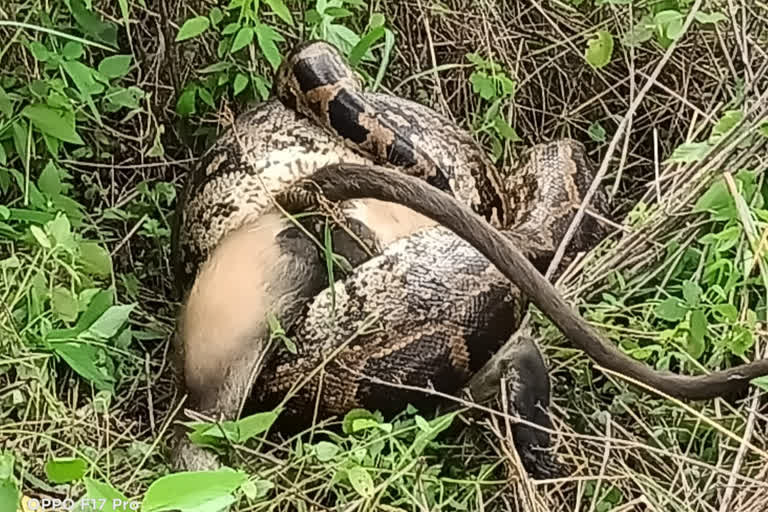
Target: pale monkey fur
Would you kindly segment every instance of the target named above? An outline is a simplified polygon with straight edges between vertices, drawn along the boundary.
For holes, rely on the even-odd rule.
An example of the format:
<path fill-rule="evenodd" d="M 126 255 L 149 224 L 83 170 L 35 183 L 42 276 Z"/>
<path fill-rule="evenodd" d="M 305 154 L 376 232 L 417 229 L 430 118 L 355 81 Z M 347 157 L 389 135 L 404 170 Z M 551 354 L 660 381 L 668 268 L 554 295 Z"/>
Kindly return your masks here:
<path fill-rule="evenodd" d="M 292 225 L 292 221 L 276 211 L 230 233 L 220 242 L 200 269 L 180 315 L 178 333 L 184 378 L 191 408 L 219 419 L 237 419 L 243 398 L 250 392 L 254 368 L 262 355 L 269 335 L 267 318 L 271 313 L 280 319 L 280 314 L 289 309 L 301 293 L 296 289 L 302 284 L 296 282 L 304 269 L 296 268 L 297 260 L 284 253 L 277 238 L 279 234 Z M 360 222 L 373 232 L 383 246 L 426 227 L 435 225 L 434 221 L 402 205 L 371 199 L 347 201 L 345 209 L 349 217 Z M 177 456 L 187 459 L 185 466 L 210 466 L 216 464 L 211 456 L 195 452 L 192 446 L 185 446 Z"/>

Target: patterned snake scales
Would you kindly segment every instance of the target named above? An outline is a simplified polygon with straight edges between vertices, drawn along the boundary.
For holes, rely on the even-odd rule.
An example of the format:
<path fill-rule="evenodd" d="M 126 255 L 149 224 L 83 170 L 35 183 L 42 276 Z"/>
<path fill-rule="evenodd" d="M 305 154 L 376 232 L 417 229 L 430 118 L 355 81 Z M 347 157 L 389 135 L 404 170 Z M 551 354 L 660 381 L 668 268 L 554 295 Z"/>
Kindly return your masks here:
<path fill-rule="evenodd" d="M 179 199 L 172 249 L 177 287 L 184 301 L 175 339 L 178 374 L 191 409 L 232 420 L 244 411 L 266 410 L 279 404 L 291 387 L 325 364 L 288 402 L 281 414 L 279 428 L 300 428 L 313 420 L 363 407 L 393 414 L 408 404 L 430 406 L 431 396 L 389 384 L 393 382 L 455 394 L 519 327 L 526 301 L 532 301 L 571 341 L 601 365 L 679 398 L 704 399 L 740 391 L 755 377 L 768 374 L 768 359 L 695 378 L 656 371 L 616 350 L 569 307 L 538 271 L 546 268 L 595 175 L 580 144 L 569 139 L 532 147 L 522 165 L 503 178 L 469 134 L 426 106 L 393 96 L 366 92 L 335 48 L 321 41 L 300 44 L 282 64 L 275 80 L 276 97 L 238 118 L 194 168 Z M 510 410 L 527 420 L 548 428 L 549 381 L 543 359 L 534 344 L 524 342 L 506 363 Z M 556 473 L 557 465 L 545 450 L 550 441 L 545 431 L 517 424 L 513 433 L 525 469 L 535 477 Z M 174 467 L 192 469 L 216 465 L 214 456 L 194 446 L 179 432 L 172 456 Z M 587 219 L 569 247 L 570 252 L 588 249 L 601 236 L 599 223 Z M 277 319 L 296 347 L 295 354 L 270 335 L 270 319 Z M 345 273 L 335 266 L 330 287 L 327 244 L 348 262 Z"/>

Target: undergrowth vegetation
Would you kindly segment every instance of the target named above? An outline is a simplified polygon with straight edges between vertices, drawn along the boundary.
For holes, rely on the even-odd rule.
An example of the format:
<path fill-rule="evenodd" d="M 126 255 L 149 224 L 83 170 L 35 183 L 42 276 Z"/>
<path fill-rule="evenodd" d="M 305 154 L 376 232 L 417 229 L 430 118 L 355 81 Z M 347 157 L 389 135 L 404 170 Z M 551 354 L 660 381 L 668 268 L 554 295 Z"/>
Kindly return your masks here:
<path fill-rule="evenodd" d="M 759 396 L 763 381 L 743 401 L 685 404 L 640 391 L 575 354 L 543 318 L 532 315 L 552 371 L 558 453 L 575 477 L 551 482 L 525 481 L 499 415 L 478 419 L 467 401 L 459 412 L 438 415 L 406 405 L 395 419 L 360 410 L 292 439 L 268 435 L 277 410 L 222 424 L 195 424 L 194 437 L 227 455 L 236 468 L 206 473 L 169 475 L 165 447 L 175 400 L 166 352 L 175 317 L 169 256 L 176 193 L 193 161 L 235 114 L 271 96 L 273 72 L 298 40 L 322 38 L 338 46 L 369 88 L 419 100 L 450 116 L 473 133 L 505 171 L 526 146 L 566 135 L 586 143 L 606 185 L 613 198 L 616 233 L 565 273 L 560 286 L 589 319 L 629 354 L 657 368 L 692 374 L 730 366 L 763 356 L 768 298 L 768 187 L 763 172 L 767 162 L 768 6 L 686 0 L 568 0 L 554 2 L 384 2 L 356 0 L 173 2 L 145 0 L 10 0 L 0 8 L 0 511 L 61 510 L 215 511 L 233 502 L 248 510 L 674 510 L 764 510 L 768 507 L 766 429 Z"/>

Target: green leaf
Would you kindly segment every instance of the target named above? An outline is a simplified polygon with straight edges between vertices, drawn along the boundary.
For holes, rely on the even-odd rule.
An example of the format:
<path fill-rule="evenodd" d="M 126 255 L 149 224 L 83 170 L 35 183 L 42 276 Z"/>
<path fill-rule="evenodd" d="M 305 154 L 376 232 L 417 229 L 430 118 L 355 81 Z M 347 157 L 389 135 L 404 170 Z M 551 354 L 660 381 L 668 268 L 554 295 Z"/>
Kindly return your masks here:
<path fill-rule="evenodd" d="M 6 117 L 10 119 L 13 115 L 13 106 L 12 102 L 10 98 L 2 87 L 0 85 L 0 114 L 2 114 Z"/>
<path fill-rule="evenodd" d="M 248 77 L 242 73 L 238 73 L 235 77 L 233 84 L 233 92 L 236 97 L 239 94 L 244 90 L 248 83 Z"/>
<path fill-rule="evenodd" d="M 76 327 L 78 333 L 84 331 L 92 325 L 113 303 L 113 293 L 108 290 L 102 290 L 95 294 L 91 299 L 85 311 L 78 320 Z"/>
<path fill-rule="evenodd" d="M 234 65 L 228 61 L 219 61 L 204 68 L 198 71 L 199 73 L 204 74 L 219 72 L 228 70 Z"/>
<path fill-rule="evenodd" d="M 199 16 L 186 20 L 180 29 L 175 40 L 177 42 L 182 41 L 196 37 L 200 35 L 208 29 L 210 25 L 210 20 L 204 16 Z"/>
<path fill-rule="evenodd" d="M 177 101 L 176 110 L 179 115 L 183 117 L 196 113 L 196 96 L 198 87 L 194 85 L 188 85 L 184 90 Z"/>
<path fill-rule="evenodd" d="M 718 12 L 707 13 L 699 11 L 694 15 L 694 19 L 700 23 L 705 24 L 714 24 L 723 21 L 727 20 L 727 16 L 722 13 Z"/>
<path fill-rule="evenodd" d="M 480 95 L 481 98 L 485 100 L 492 100 L 496 95 L 496 89 L 492 79 L 483 71 L 475 71 L 470 76 L 470 83 L 472 84 L 473 92 Z"/>
<path fill-rule="evenodd" d="M 144 497 L 141 507 L 142 512 L 159 512 L 175 510 L 186 512 L 205 510 L 204 506 L 208 506 L 207 510 L 215 510 L 209 507 L 214 504 L 218 505 L 232 499 L 231 494 L 247 481 L 247 473 L 226 468 L 215 471 L 183 472 L 163 476 L 151 484 Z"/>
<path fill-rule="evenodd" d="M 222 10 L 218 7 L 213 7 L 210 12 L 209 15 L 212 25 L 217 26 L 224 18 L 224 14 Z"/>
<path fill-rule="evenodd" d="M 595 121 L 596 122 L 591 123 L 587 130 L 587 132 L 591 139 L 596 142 L 602 143 L 606 141 L 606 131 L 599 122 Z"/>
<path fill-rule="evenodd" d="M 52 291 L 51 301 L 53 309 L 64 322 L 72 322 L 77 318 L 79 302 L 66 287 L 57 286 Z"/>
<path fill-rule="evenodd" d="M 132 55 L 114 55 L 103 59 L 99 64 L 98 71 L 110 79 L 120 78 L 126 75 L 130 69 L 132 59 Z"/>
<path fill-rule="evenodd" d="M 37 41 L 32 41 L 29 45 L 29 49 L 35 59 L 42 62 L 46 62 L 50 57 L 50 53 L 46 46 Z"/>
<path fill-rule="evenodd" d="M 78 59 L 82 57 L 84 53 L 84 49 L 82 44 L 78 42 L 74 41 L 68 41 L 62 49 L 62 55 L 65 59 L 70 60 L 74 60 Z"/>
<path fill-rule="evenodd" d="M 665 320 L 674 322 L 682 320 L 687 312 L 687 309 L 677 298 L 671 297 L 656 305 L 655 312 L 656 316 Z"/>
<path fill-rule="evenodd" d="M 754 344 L 754 338 L 753 329 L 742 327 L 744 326 L 736 326 L 734 329 L 734 334 L 731 343 L 729 347 L 732 353 L 740 357 L 744 357 L 748 350 L 752 348 Z"/>
<path fill-rule="evenodd" d="M 77 133 L 75 129 L 75 121 L 73 113 L 54 109 L 42 104 L 27 105 L 22 111 L 21 114 L 29 119 L 36 128 L 42 132 L 63 141 L 75 144 L 82 145 L 83 141 Z"/>
<path fill-rule="evenodd" d="M 242 485 L 241 490 L 245 496 L 252 500 L 254 500 L 266 497 L 271 489 L 275 487 L 274 483 L 268 480 L 260 479 L 259 480 L 253 481 L 249 480 Z"/>
<path fill-rule="evenodd" d="M 712 309 L 720 318 L 723 321 L 730 322 L 732 323 L 737 321 L 738 317 L 738 310 L 734 305 L 730 304 L 718 304 L 712 307 Z"/>
<path fill-rule="evenodd" d="M 682 286 L 683 295 L 686 302 L 688 306 L 693 308 L 698 306 L 699 304 L 702 291 L 701 287 L 696 283 L 687 279 Z"/>
<path fill-rule="evenodd" d="M 690 334 L 687 349 L 688 353 L 694 358 L 697 359 L 701 357 L 705 350 L 705 339 L 707 332 L 707 327 L 708 323 L 705 315 L 701 310 L 697 309 L 691 312 L 690 321 Z"/>
<path fill-rule="evenodd" d="M 717 179 L 710 187 L 697 201 L 693 208 L 693 212 L 716 211 L 720 211 L 733 205 L 733 200 L 729 190 L 722 179 Z"/>
<path fill-rule="evenodd" d="M 66 483 L 81 479 L 84 475 L 87 467 L 86 461 L 80 458 L 58 458 L 47 462 L 45 466 L 46 477 L 52 482 L 56 484 Z"/>
<path fill-rule="evenodd" d="M 79 342 L 53 342 L 51 344 L 55 353 L 63 359 L 75 372 L 88 381 L 92 382 L 95 387 L 99 390 L 114 391 L 115 376 L 107 374 L 104 368 L 95 364 L 102 361 L 107 357 L 102 349 L 90 344 Z"/>
<path fill-rule="evenodd" d="M 112 512 L 124 511 L 124 504 L 129 503 L 127 497 L 115 489 L 109 484 L 101 482 L 86 477 L 82 479 L 86 489 L 86 493 L 83 498 L 89 500 L 95 500 L 100 505 L 104 499 L 104 504 L 100 509 L 101 511 Z"/>
<path fill-rule="evenodd" d="M 38 188 L 44 193 L 54 197 L 61 192 L 61 182 L 59 172 L 53 161 L 49 161 L 46 165 L 37 181 Z"/>
<path fill-rule="evenodd" d="M 600 69 L 609 63 L 612 56 L 614 45 L 612 34 L 604 30 L 599 30 L 587 43 L 587 47 L 585 51 L 585 58 L 590 65 L 596 69 Z"/>
<path fill-rule="evenodd" d="M 35 225 L 30 225 L 30 231 L 33 236 L 40 246 L 46 249 L 51 249 L 52 245 L 48 237 L 41 228 Z"/>
<path fill-rule="evenodd" d="M 264 0 L 267 5 L 286 23 L 291 26 L 295 25 L 294 24 L 291 13 L 282 0 Z"/>
<path fill-rule="evenodd" d="M 350 434 L 355 432 L 354 425 L 354 421 L 361 419 L 369 419 L 374 421 L 378 424 L 377 418 L 374 414 L 369 411 L 360 408 L 356 408 L 349 411 L 344 417 L 342 426 L 344 434 Z"/>
<path fill-rule="evenodd" d="M 350 52 L 348 61 L 349 61 L 350 66 L 355 67 L 359 64 L 360 60 L 366 55 L 374 43 L 385 35 L 385 28 L 381 26 L 371 30 L 371 31 L 361 38 L 359 42 L 354 46 Z"/>
<path fill-rule="evenodd" d="M 85 272 L 89 274 L 104 277 L 110 276 L 112 272 L 112 264 L 111 257 L 108 251 L 97 244 L 93 242 L 82 242 L 80 245 L 80 261 L 83 266 Z"/>
<path fill-rule="evenodd" d="M 665 161 L 669 163 L 675 162 L 684 163 L 690 163 L 702 160 L 707 154 L 711 148 L 710 144 L 706 142 L 696 142 L 694 143 L 686 143 L 682 144 L 675 149 L 673 154 Z"/>
<path fill-rule="evenodd" d="M 236 422 L 239 432 L 239 441 L 242 443 L 268 430 L 278 417 L 280 410 L 257 413 L 241 419 Z"/>
<path fill-rule="evenodd" d="M 235 22 L 228 24 L 222 31 L 222 35 L 228 35 L 232 34 L 236 32 L 240 29 L 240 24 Z"/>
<path fill-rule="evenodd" d="M 115 335 L 122 326 L 126 323 L 131 312 L 135 307 L 134 303 L 129 305 L 122 305 L 112 306 L 103 313 L 87 330 L 95 336 L 102 339 L 108 339 Z"/>
<path fill-rule="evenodd" d="M 317 459 L 321 462 L 326 462 L 332 460 L 341 450 L 339 446 L 333 443 L 325 441 L 320 441 L 314 445 L 314 452 Z"/>
<path fill-rule="evenodd" d="M 0 510 L 14 511 L 19 509 L 20 493 L 12 479 L 8 478 L 6 479 L 0 480 Z"/>
<path fill-rule="evenodd" d="M 516 132 L 503 117 L 497 116 L 494 120 L 494 127 L 499 135 L 503 138 L 512 142 L 518 142 L 523 141 Z"/>
<path fill-rule="evenodd" d="M 713 128 L 710 137 L 710 141 L 713 142 L 727 133 L 743 119 L 743 112 L 739 110 L 729 110 L 724 113 Z"/>
<path fill-rule="evenodd" d="M 101 17 L 86 8 L 86 3 L 82 0 L 70 0 L 69 4 L 71 8 L 71 12 L 77 23 L 86 34 L 90 34 L 97 39 L 114 47 L 117 46 L 117 26 L 108 22 L 104 22 Z"/>
<path fill-rule="evenodd" d="M 247 46 L 253 41 L 254 33 L 254 29 L 251 27 L 242 27 L 238 32 L 234 39 L 230 52 L 234 53 Z"/>
<path fill-rule="evenodd" d="M 765 122 L 758 126 L 758 132 L 762 135 L 766 137 L 768 137 L 768 121 Z"/>
<path fill-rule="evenodd" d="M 369 27 L 372 29 L 385 26 L 386 19 L 384 15 L 380 13 L 375 13 L 371 15 L 369 23 Z"/>
<path fill-rule="evenodd" d="M 264 55 L 274 70 L 276 71 L 281 62 L 281 56 L 275 42 L 281 40 L 281 38 L 270 26 L 259 23 L 256 27 L 256 34 L 259 45 Z"/>
<path fill-rule="evenodd" d="M 366 469 L 360 466 L 353 466 L 347 470 L 347 476 L 351 485 L 362 497 L 367 498 L 372 496 L 374 487 L 373 481 L 370 475 Z"/>

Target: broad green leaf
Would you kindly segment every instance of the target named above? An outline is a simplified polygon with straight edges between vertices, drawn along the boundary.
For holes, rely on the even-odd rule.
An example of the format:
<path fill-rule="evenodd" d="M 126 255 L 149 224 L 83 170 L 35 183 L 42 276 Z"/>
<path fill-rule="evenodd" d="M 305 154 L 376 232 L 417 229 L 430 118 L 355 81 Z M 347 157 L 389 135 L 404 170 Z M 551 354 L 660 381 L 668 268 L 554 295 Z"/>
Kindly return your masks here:
<path fill-rule="evenodd" d="M 84 271 L 92 275 L 107 277 L 111 275 L 112 271 L 112 264 L 111 257 L 108 251 L 99 245 L 93 242 L 82 242 L 80 245 L 80 261 L 83 266 Z"/>
<path fill-rule="evenodd" d="M 41 173 L 37 181 L 38 188 L 44 193 L 50 196 L 57 196 L 61 191 L 61 182 L 59 172 L 53 161 L 49 161 Z"/>
<path fill-rule="evenodd" d="M 84 475 L 87 468 L 86 461 L 80 458 L 57 458 L 47 462 L 45 466 L 46 477 L 52 482 L 56 484 L 66 483 L 81 479 Z"/>
<path fill-rule="evenodd" d="M 69 60 L 74 60 L 78 59 L 82 57 L 84 53 L 84 49 L 82 44 L 78 42 L 74 41 L 68 41 L 62 49 L 62 56 Z"/>
<path fill-rule="evenodd" d="M 587 130 L 588 134 L 593 141 L 602 143 L 606 141 L 606 131 L 599 122 L 595 121 L 596 122 L 591 123 Z"/>
<path fill-rule="evenodd" d="M 92 500 L 96 500 L 100 511 L 111 512 L 125 512 L 125 504 L 130 503 L 126 496 L 121 493 L 108 484 L 86 477 L 82 479 L 86 489 L 86 493 L 84 497 L 85 501 Z"/>
<path fill-rule="evenodd" d="M 208 29 L 210 25 L 210 20 L 204 16 L 199 16 L 186 20 L 180 29 L 175 40 L 177 42 L 197 37 Z"/>
<path fill-rule="evenodd" d="M 707 332 L 708 321 L 703 311 L 697 309 L 691 312 L 690 321 L 690 336 L 687 349 L 688 353 L 695 359 L 699 359 L 704 352 L 706 347 L 705 343 L 705 339 Z"/>
<path fill-rule="evenodd" d="M 35 225 L 30 225 L 30 231 L 33 236 L 40 246 L 46 249 L 51 249 L 52 245 L 48 237 L 43 230 L 39 227 Z"/>
<path fill-rule="evenodd" d="M 599 30 L 587 43 L 587 47 L 585 51 L 585 58 L 590 65 L 596 69 L 600 69 L 609 63 L 612 56 L 614 44 L 612 35 L 608 32 L 604 30 Z"/>
<path fill-rule="evenodd" d="M 212 25 L 216 26 L 224 19 L 224 13 L 219 7 L 215 7 L 210 11 L 209 15 Z"/>
<path fill-rule="evenodd" d="M 269 5 L 273 12 L 275 12 L 283 21 L 289 25 L 293 26 L 294 25 L 291 13 L 282 0 L 264 0 L 267 5 Z"/>
<path fill-rule="evenodd" d="M 102 316 L 104 312 L 112 306 L 113 300 L 113 293 L 108 290 L 103 290 L 93 295 L 85 311 L 78 320 L 76 327 L 78 333 L 83 331 L 90 327 L 96 320 Z"/>
<path fill-rule="evenodd" d="M 326 462 L 331 460 L 342 450 L 339 446 L 333 443 L 325 441 L 320 441 L 314 445 L 314 452 L 317 459 L 321 462 Z"/>
<path fill-rule="evenodd" d="M 69 289 L 57 285 L 52 291 L 51 301 L 53 309 L 59 316 L 63 320 L 67 322 L 71 322 L 77 319 L 79 302 L 72 294 Z"/>
<path fill-rule="evenodd" d="M 130 69 L 132 59 L 132 55 L 115 55 L 104 58 L 99 64 L 98 71 L 110 79 L 120 78 L 126 75 Z"/>
<path fill-rule="evenodd" d="M 351 485 L 362 497 L 367 498 L 372 496 L 374 487 L 373 481 L 370 475 L 366 469 L 360 466 L 353 466 L 347 470 L 347 476 Z"/>
<path fill-rule="evenodd" d="M 349 411 L 344 417 L 342 426 L 344 434 L 350 434 L 355 432 L 353 425 L 356 420 L 361 419 L 369 419 L 378 422 L 376 416 L 369 411 L 360 408 L 356 408 Z"/>
<path fill-rule="evenodd" d="M 53 109 L 44 104 L 27 105 L 22 111 L 21 114 L 29 119 L 36 128 L 45 133 L 63 141 L 75 144 L 82 145 L 83 141 L 77 133 L 75 129 L 75 122 L 74 115 L 70 112 Z"/>
<path fill-rule="evenodd" d="M 118 331 L 127 321 L 131 312 L 135 307 L 134 303 L 129 305 L 122 305 L 112 306 L 103 313 L 87 330 L 95 336 L 102 339 L 108 339 L 115 335 Z"/>
<path fill-rule="evenodd" d="M 229 70 L 233 65 L 230 61 L 219 61 L 204 68 L 198 71 L 199 73 L 204 74 L 212 73 Z"/>
<path fill-rule="evenodd" d="M 370 28 L 373 29 L 385 26 L 386 19 L 384 15 L 380 13 L 375 13 L 371 15 L 369 23 Z"/>
<path fill-rule="evenodd" d="M 276 411 L 270 411 L 258 413 L 241 419 L 236 422 L 239 432 L 239 441 L 243 443 L 251 438 L 268 430 L 278 417 L 280 410 Z"/>
<path fill-rule="evenodd" d="M 247 480 L 247 476 L 244 472 L 236 471 L 226 468 L 215 471 L 183 472 L 163 476 L 151 484 L 144 497 L 141 507 L 142 512 L 159 512 L 177 510 L 184 512 L 203 510 L 200 508 L 207 504 L 220 504 L 225 500 Z"/>
<path fill-rule="evenodd" d="M 236 32 L 240 29 L 240 24 L 235 22 L 228 24 L 222 31 L 222 35 L 228 35 L 232 34 Z"/>
<path fill-rule="evenodd" d="M 10 478 L 0 480 L 0 510 L 14 511 L 18 509 L 20 497 L 20 493 L 15 484 Z"/>
<path fill-rule="evenodd" d="M 686 143 L 682 144 L 675 149 L 672 155 L 668 158 L 666 162 L 670 163 L 674 162 L 685 163 L 697 162 L 704 158 L 712 147 L 708 142 L 694 142 L 692 143 Z"/>
<path fill-rule="evenodd" d="M 198 87 L 193 85 L 188 85 L 183 91 L 178 100 L 177 99 L 176 112 L 183 117 L 196 113 L 196 98 Z"/>
<path fill-rule="evenodd" d="M 738 310 L 734 305 L 730 304 L 718 304 L 712 307 L 712 309 L 723 321 L 732 322 L 736 322 L 738 318 Z"/>
<path fill-rule="evenodd" d="M 754 345 L 754 338 L 753 329 L 742 327 L 744 326 L 736 326 L 734 329 L 734 334 L 731 343 L 729 347 L 732 353 L 742 358 Z"/>
<path fill-rule="evenodd" d="M 684 298 L 688 306 L 693 308 L 698 306 L 699 304 L 702 291 L 701 287 L 696 283 L 692 281 L 688 280 L 683 283 L 682 289 Z"/>
<path fill-rule="evenodd" d="M 32 41 L 29 45 L 29 49 L 35 59 L 42 62 L 46 62 L 50 57 L 50 53 L 46 46 L 37 41 Z"/>
<path fill-rule="evenodd" d="M 233 92 L 235 96 L 244 90 L 248 83 L 248 77 L 242 73 L 238 73 L 235 78 L 233 84 Z"/>
<path fill-rule="evenodd" d="M 117 26 L 111 23 L 103 21 L 100 16 L 89 10 L 83 0 L 70 0 L 69 4 L 71 8 L 71 12 L 76 21 L 85 33 L 89 34 L 103 42 L 115 47 L 117 46 Z"/>
<path fill-rule="evenodd" d="M 97 362 L 104 361 L 105 356 L 103 350 L 91 344 L 79 342 L 53 342 L 51 345 L 55 353 L 65 360 L 68 365 L 78 374 L 85 379 L 91 382 L 99 390 L 114 391 L 115 379 L 113 375 L 108 375 L 103 367 L 97 366 Z"/>
<path fill-rule="evenodd" d="M 269 491 L 275 487 L 274 483 L 268 480 L 261 479 L 254 481 L 248 480 L 241 486 L 241 490 L 245 496 L 252 500 L 263 498 L 268 495 Z"/>
<path fill-rule="evenodd" d="M 230 52 L 234 53 L 247 46 L 253 41 L 254 31 L 252 27 L 242 27 L 238 32 L 234 39 Z"/>
<path fill-rule="evenodd" d="M 484 71 L 475 71 L 470 76 L 470 82 L 472 85 L 473 91 L 485 100 L 492 100 L 496 95 L 496 89 L 493 80 Z"/>
<path fill-rule="evenodd" d="M 6 117 L 10 119 L 13 115 L 13 107 L 11 99 L 7 94 L 4 89 L 0 86 L 0 114 L 2 114 Z"/>
<path fill-rule="evenodd" d="M 743 119 L 743 112 L 739 110 L 729 110 L 731 111 L 726 111 L 713 128 L 710 137 L 710 141 L 714 141 L 727 133 Z"/>
<path fill-rule="evenodd" d="M 497 116 L 494 120 L 494 127 L 499 135 L 503 138 L 512 142 L 519 142 L 522 140 L 518 135 L 513 127 L 511 127 L 507 121 L 501 116 Z"/>
<path fill-rule="evenodd" d="M 727 20 L 727 16 L 722 13 L 716 11 L 709 13 L 699 11 L 694 15 L 694 19 L 700 23 L 705 24 L 714 24 L 723 21 Z"/>
<path fill-rule="evenodd" d="M 348 60 L 351 67 L 356 67 L 360 61 L 369 51 L 373 44 L 385 35 L 385 29 L 382 25 L 373 29 L 360 39 L 360 41 L 351 49 Z"/>
<path fill-rule="evenodd" d="M 731 207 L 734 203 L 730 192 L 722 179 L 717 179 L 710 187 L 697 201 L 693 208 L 693 212 L 715 211 L 719 211 L 725 208 Z"/>
<path fill-rule="evenodd" d="M 655 307 L 655 313 L 658 317 L 668 321 L 681 321 L 685 316 L 687 309 L 677 298 L 671 297 L 666 299 Z"/>
<path fill-rule="evenodd" d="M 270 26 L 261 23 L 256 26 L 256 34 L 259 45 L 264 55 L 274 70 L 277 70 L 281 62 L 281 56 L 277 47 L 274 41 L 279 41 L 283 38 L 273 30 Z"/>
<path fill-rule="evenodd" d="M 436 418 L 429 422 L 429 430 L 421 432 L 418 434 L 413 444 L 413 452 L 415 456 L 420 456 L 428 444 L 434 440 L 440 433 L 449 428 L 458 412 L 453 412 Z"/>

